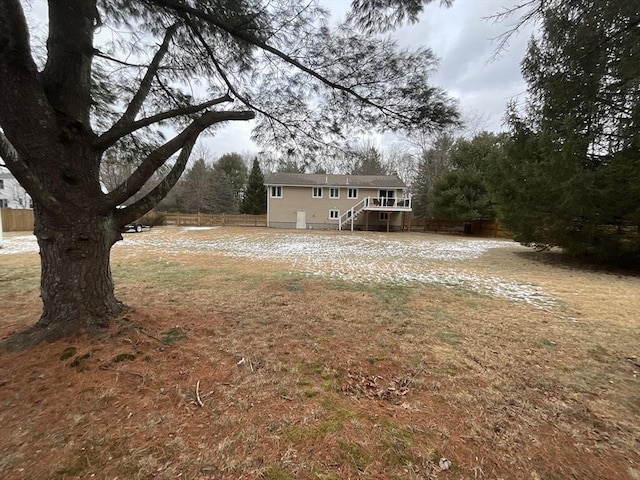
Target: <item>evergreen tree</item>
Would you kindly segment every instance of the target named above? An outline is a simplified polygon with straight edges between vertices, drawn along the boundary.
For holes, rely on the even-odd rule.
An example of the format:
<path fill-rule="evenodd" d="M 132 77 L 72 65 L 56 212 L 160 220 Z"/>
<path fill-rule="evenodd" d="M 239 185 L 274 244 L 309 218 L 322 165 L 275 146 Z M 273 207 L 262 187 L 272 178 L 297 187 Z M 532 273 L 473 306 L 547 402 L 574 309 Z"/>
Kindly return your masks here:
<path fill-rule="evenodd" d="M 293 158 L 283 158 L 279 160 L 276 171 L 279 173 L 305 173 L 307 165 L 303 162 L 299 162 Z"/>
<path fill-rule="evenodd" d="M 223 179 L 229 182 L 229 189 L 224 188 L 232 198 L 232 202 L 226 205 L 233 207 L 229 210 L 226 210 L 225 213 L 237 213 L 240 204 L 247 179 L 247 168 L 244 159 L 238 153 L 228 153 L 221 156 L 213 166 L 213 175 L 215 179 L 214 183 L 218 186 Z"/>
<path fill-rule="evenodd" d="M 211 191 L 212 193 L 212 213 L 217 214 L 225 213 L 230 214 L 238 213 L 239 205 L 239 201 L 234 190 L 233 184 L 233 180 L 230 176 L 223 172 L 218 172 L 212 175 Z"/>
<path fill-rule="evenodd" d="M 640 64 L 640 33 L 637 1 L 555 0 L 542 4 L 542 35 L 531 41 L 523 65 L 523 72 L 528 85 L 528 98 L 524 115 L 515 104 L 509 109 L 509 123 L 511 135 L 506 158 L 496 163 L 492 177 L 501 221 L 521 243 L 563 247 L 567 251 L 611 260 L 640 259 L 640 238 L 637 232 L 640 224 Z"/>
<path fill-rule="evenodd" d="M 452 148 L 450 154 L 451 170 L 445 173 L 434 183 L 432 193 L 434 217 L 444 219 L 466 221 L 478 219 L 495 219 L 495 212 L 488 184 L 488 178 L 492 165 L 504 156 L 505 135 L 482 132 L 470 140 L 459 139 Z"/>
<path fill-rule="evenodd" d="M 352 166 L 349 172 L 350 175 L 388 175 L 389 171 L 387 165 L 384 164 L 381 152 L 375 146 L 368 145 L 361 149 L 356 150 L 350 155 L 352 163 Z"/>
<path fill-rule="evenodd" d="M 212 213 L 214 201 L 213 190 L 213 182 L 212 169 L 205 163 L 204 159 L 200 158 L 194 162 L 193 166 L 186 172 L 180 186 L 180 195 L 179 204 L 182 212 L 189 213 Z"/>
<path fill-rule="evenodd" d="M 267 191 L 264 182 L 265 180 L 257 158 L 255 158 L 252 167 L 248 180 L 243 200 L 241 205 L 240 212 L 248 214 L 257 215 L 266 213 L 267 209 Z"/>
<path fill-rule="evenodd" d="M 434 216 L 439 219 L 465 221 L 493 218 L 494 213 L 489 195 L 482 175 L 477 169 L 455 169 L 447 173 L 434 184 L 433 199 L 433 206 Z"/>
<path fill-rule="evenodd" d="M 244 159 L 237 153 L 224 153 L 213 165 L 213 181 L 214 195 L 217 200 L 214 209 L 215 213 L 237 213 L 242 199 L 242 194 L 247 178 L 247 166 L 244 162 Z M 227 182 L 228 186 L 223 184 Z"/>
<path fill-rule="evenodd" d="M 427 218 L 434 218 L 433 199 L 433 188 L 435 183 L 447 172 L 452 168 L 450 156 L 455 140 L 452 134 L 448 132 L 443 132 L 437 135 L 433 143 L 432 147 L 422 152 L 421 159 L 418 168 L 416 179 L 413 185 L 413 213 L 417 216 L 423 216 Z"/>

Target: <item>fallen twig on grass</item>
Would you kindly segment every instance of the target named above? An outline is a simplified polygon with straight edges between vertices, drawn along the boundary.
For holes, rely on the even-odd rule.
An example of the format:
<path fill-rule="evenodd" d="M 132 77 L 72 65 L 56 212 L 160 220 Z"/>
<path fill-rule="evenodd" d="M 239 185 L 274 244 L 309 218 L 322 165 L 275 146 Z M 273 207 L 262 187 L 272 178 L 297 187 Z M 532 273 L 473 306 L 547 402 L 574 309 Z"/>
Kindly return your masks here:
<path fill-rule="evenodd" d="M 637 357 L 633 357 L 627 357 L 626 360 L 633 365 L 640 368 L 640 362 Z"/>
<path fill-rule="evenodd" d="M 106 366 L 100 366 L 99 369 L 102 370 L 114 372 L 118 373 L 122 373 L 132 375 L 140 378 L 144 380 L 145 376 L 142 374 L 125 370 L 111 368 Z"/>
<path fill-rule="evenodd" d="M 143 329 L 139 328 L 135 330 L 137 331 L 137 332 L 150 338 L 162 344 L 163 344 L 163 341 L 159 338 L 151 334 L 144 331 Z"/>
<path fill-rule="evenodd" d="M 205 399 L 207 397 L 212 395 L 213 393 L 214 395 L 214 390 L 209 391 L 208 393 L 201 395 L 201 399 Z"/>
<path fill-rule="evenodd" d="M 199 390 L 200 381 L 198 380 L 196 384 L 196 391 L 195 389 L 196 400 L 198 404 L 200 407 L 204 407 L 204 403 L 202 401 L 200 397 Z"/>

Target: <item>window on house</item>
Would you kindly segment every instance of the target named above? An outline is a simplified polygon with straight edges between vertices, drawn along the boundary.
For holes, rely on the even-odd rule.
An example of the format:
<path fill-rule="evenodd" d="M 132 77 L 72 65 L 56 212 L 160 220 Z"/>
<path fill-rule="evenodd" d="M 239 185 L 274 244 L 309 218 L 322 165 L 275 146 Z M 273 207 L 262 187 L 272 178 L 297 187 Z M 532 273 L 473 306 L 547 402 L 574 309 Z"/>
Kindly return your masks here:
<path fill-rule="evenodd" d="M 331 209 L 330 211 L 329 209 L 329 218 L 332 219 L 339 219 L 340 215 L 340 214 L 339 210 L 335 209 Z"/>
<path fill-rule="evenodd" d="M 322 198 L 323 196 L 323 191 L 322 187 L 313 187 L 312 196 L 314 198 Z"/>
<path fill-rule="evenodd" d="M 4 189 L 4 180 L 2 179 L 0 179 L 0 189 Z"/>
<path fill-rule="evenodd" d="M 388 212 L 380 212 L 380 216 L 379 217 L 380 221 L 387 221 L 389 217 L 388 216 Z"/>
<path fill-rule="evenodd" d="M 330 188 L 330 198 L 340 198 L 340 189 L 338 188 Z"/>
<path fill-rule="evenodd" d="M 393 190 L 379 190 L 380 203 L 384 206 L 394 206 L 395 202 L 395 191 Z"/>
<path fill-rule="evenodd" d="M 348 198 L 353 199 L 357 199 L 358 197 L 358 189 L 356 188 L 349 188 L 348 191 Z"/>
<path fill-rule="evenodd" d="M 280 186 L 272 186 L 271 189 L 271 197 L 274 198 L 282 198 L 282 187 Z"/>
<path fill-rule="evenodd" d="M 8 201 L 5 199 L 0 199 L 0 208 L 8 208 Z"/>

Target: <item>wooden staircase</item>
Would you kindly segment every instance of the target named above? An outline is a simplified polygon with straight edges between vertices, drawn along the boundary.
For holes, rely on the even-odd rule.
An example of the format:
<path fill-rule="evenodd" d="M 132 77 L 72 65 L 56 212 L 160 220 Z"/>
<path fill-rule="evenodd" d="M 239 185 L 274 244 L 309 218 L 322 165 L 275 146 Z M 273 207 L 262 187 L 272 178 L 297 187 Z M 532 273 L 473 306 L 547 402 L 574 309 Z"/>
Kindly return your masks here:
<path fill-rule="evenodd" d="M 354 226 L 354 222 L 359 215 L 363 212 L 366 206 L 368 206 L 370 197 L 366 197 L 348 210 L 340 216 L 338 224 L 338 229 L 341 230 L 350 223 L 350 228 L 353 232 Z"/>

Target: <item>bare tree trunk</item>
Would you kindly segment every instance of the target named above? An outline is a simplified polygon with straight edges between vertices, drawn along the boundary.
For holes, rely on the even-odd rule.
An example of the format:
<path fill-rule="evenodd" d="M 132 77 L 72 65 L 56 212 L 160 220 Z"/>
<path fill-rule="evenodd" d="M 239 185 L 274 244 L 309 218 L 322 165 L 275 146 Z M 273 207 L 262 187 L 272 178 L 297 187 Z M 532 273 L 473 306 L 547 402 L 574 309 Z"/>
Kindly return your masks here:
<path fill-rule="evenodd" d="M 51 341 L 79 331 L 100 329 L 108 327 L 111 320 L 124 310 L 124 305 L 116 299 L 110 267 L 110 249 L 121 236 L 119 229 L 110 217 L 90 216 L 80 212 L 72 217 L 61 217 L 39 208 L 35 209 L 35 233 L 40 247 L 41 263 L 41 292 L 43 303 L 43 314 L 36 326 L 36 333 L 42 339 Z"/>

